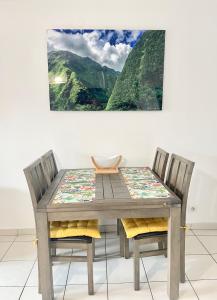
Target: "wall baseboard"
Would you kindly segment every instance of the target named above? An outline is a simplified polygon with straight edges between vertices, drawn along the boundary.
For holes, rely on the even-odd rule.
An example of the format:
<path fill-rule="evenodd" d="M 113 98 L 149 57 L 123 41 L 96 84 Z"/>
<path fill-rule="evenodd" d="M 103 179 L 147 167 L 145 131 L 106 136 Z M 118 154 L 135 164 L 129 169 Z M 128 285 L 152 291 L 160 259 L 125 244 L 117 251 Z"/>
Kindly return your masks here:
<path fill-rule="evenodd" d="M 213 230 L 217 229 L 217 223 L 192 223 L 194 224 L 189 223 L 188 226 L 192 229 L 200 229 L 209 230 Z"/>

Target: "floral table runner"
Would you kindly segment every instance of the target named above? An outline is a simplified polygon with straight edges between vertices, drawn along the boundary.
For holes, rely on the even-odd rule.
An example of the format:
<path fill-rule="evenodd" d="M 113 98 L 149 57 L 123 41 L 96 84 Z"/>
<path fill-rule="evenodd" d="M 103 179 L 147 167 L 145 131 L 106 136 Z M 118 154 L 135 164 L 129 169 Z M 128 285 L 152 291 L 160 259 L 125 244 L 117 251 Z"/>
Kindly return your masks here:
<path fill-rule="evenodd" d="M 75 170 L 70 170 L 66 172 L 62 181 L 53 200 L 53 204 L 71 203 L 86 202 L 92 201 L 95 196 L 95 174 L 93 169 L 79 169 Z"/>
<path fill-rule="evenodd" d="M 130 194 L 133 199 L 150 198 L 165 198 L 170 196 L 170 194 L 167 190 L 157 179 L 148 168 L 120 168 L 121 172 L 123 176 L 128 189 Z"/>
<path fill-rule="evenodd" d="M 95 174 L 94 169 L 78 169 L 76 170 L 70 170 L 66 172 L 63 179 L 60 184 L 56 193 L 53 200 L 53 204 L 75 203 L 84 202 L 88 202 L 92 201 L 95 197 Z M 171 196 L 167 190 L 156 178 L 148 168 L 121 168 L 120 170 L 123 176 L 128 189 L 130 194 L 133 199 L 150 198 L 165 198 Z"/>

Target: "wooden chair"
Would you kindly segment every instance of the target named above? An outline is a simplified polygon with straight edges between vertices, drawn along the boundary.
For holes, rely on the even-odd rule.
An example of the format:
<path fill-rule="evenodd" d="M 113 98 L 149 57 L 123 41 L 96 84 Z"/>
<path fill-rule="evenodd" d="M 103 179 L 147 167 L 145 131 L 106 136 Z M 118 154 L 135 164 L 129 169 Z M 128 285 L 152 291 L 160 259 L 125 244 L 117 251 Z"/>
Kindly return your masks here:
<path fill-rule="evenodd" d="M 51 150 L 50 150 L 41 157 L 43 170 L 47 180 L 49 186 L 54 179 L 58 173 L 58 170 L 54 155 L 53 151 Z"/>
<path fill-rule="evenodd" d="M 51 257 L 51 261 L 86 261 L 88 270 L 88 294 L 90 295 L 94 294 L 93 275 L 93 268 L 94 246 L 94 239 L 90 236 L 85 235 L 80 236 L 76 236 L 76 228 L 80 226 L 78 220 L 73 222 L 78 222 L 74 229 L 75 234 L 71 236 L 64 237 L 58 238 L 50 238 Z M 48 182 L 43 170 L 42 163 L 41 159 L 39 159 L 23 170 L 26 177 L 32 201 L 34 211 L 36 227 L 36 236 L 37 234 L 38 223 L 36 211 L 38 203 L 46 192 L 48 187 Z M 58 248 L 59 249 L 79 249 L 87 251 L 87 256 L 70 256 L 56 255 L 56 251 L 52 251 Z M 98 227 L 97 220 L 96 221 L 95 231 L 100 235 Z M 39 293 L 40 291 L 40 263 L 38 263 L 39 269 Z M 54 225 L 50 224 L 50 234 L 52 235 L 53 226 Z M 40 260 L 40 256 L 39 254 L 38 260 Z M 64 221 L 64 228 L 66 224 Z M 61 221 L 57 223 L 62 223 Z M 55 223 L 54 228 L 55 230 Z M 84 230 L 85 233 L 85 227 Z"/>
<path fill-rule="evenodd" d="M 156 152 L 153 165 L 152 170 L 162 181 L 164 181 L 166 168 L 169 156 L 169 153 L 162 149 L 158 147 L 156 150 Z"/>
<path fill-rule="evenodd" d="M 154 161 L 153 165 L 152 170 L 162 181 L 164 181 L 165 175 L 165 173 L 169 156 L 169 153 L 162 149 L 158 147 L 156 150 Z M 117 233 L 119 236 L 121 229 L 121 223 L 120 219 L 117 219 Z"/>
<path fill-rule="evenodd" d="M 180 243 L 181 241 L 180 250 L 180 281 L 185 283 L 185 240 L 186 218 L 186 208 L 189 188 L 193 170 L 194 166 L 194 162 L 188 160 L 178 155 L 172 154 L 166 180 L 166 184 L 181 200 L 181 218 Z M 148 230 L 141 234 L 135 235 L 133 238 L 134 271 L 134 286 L 135 290 L 139 290 L 140 286 L 140 273 L 139 266 L 140 257 L 143 257 L 159 255 L 167 255 L 167 219 L 161 218 L 153 219 L 140 219 L 141 223 L 143 221 L 148 223 Z M 125 255 L 125 258 L 129 258 L 129 240 L 126 236 L 129 228 L 127 223 L 127 219 L 122 219 L 121 236 L 122 241 L 121 246 L 121 253 Z M 146 244 L 152 243 L 156 243 L 157 241 L 160 246 L 158 250 L 146 251 L 140 252 L 140 246 Z M 157 225 L 160 231 L 156 231 L 156 227 Z M 152 231 L 152 227 L 154 228 Z"/>

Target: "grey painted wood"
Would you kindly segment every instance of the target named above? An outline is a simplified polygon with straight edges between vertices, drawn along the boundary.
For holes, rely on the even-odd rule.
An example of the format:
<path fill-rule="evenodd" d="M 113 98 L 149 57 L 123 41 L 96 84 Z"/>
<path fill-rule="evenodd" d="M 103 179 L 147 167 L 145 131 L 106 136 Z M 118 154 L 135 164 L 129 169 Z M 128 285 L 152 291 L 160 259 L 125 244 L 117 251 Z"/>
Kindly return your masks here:
<path fill-rule="evenodd" d="M 156 150 L 156 152 L 152 169 L 155 174 L 163 181 L 164 181 L 166 169 L 167 164 L 169 156 L 169 153 L 162 149 L 158 147 Z"/>
<path fill-rule="evenodd" d="M 181 240 L 180 267 L 181 265 L 180 274 L 180 281 L 185 283 L 185 240 L 186 218 L 186 211 L 188 195 L 190 184 L 194 166 L 195 163 L 180 156 L 175 154 L 172 154 L 167 175 L 166 181 L 166 185 L 180 198 L 181 202 Z"/>
<path fill-rule="evenodd" d="M 158 248 L 159 250 L 163 250 L 163 242 L 162 239 L 159 243 L 158 241 Z"/>
<path fill-rule="evenodd" d="M 194 162 L 192 162 L 184 158 L 174 154 L 172 154 L 168 171 L 167 175 L 166 184 L 177 196 L 180 200 L 181 206 L 181 213 L 180 220 L 181 224 L 180 233 L 180 281 L 185 283 L 185 233 L 186 209 L 188 193 L 191 179 L 194 166 Z M 143 253 L 143 256 L 154 255 L 162 255 L 162 250 L 167 249 L 167 241 L 164 236 L 160 236 L 150 237 L 147 236 L 140 240 L 140 244 L 158 242 L 159 247 L 159 251 Z M 125 236 L 124 244 L 128 243 Z M 168 255 L 164 250 L 166 256 Z"/>
<path fill-rule="evenodd" d="M 52 243 L 51 245 L 51 256 L 56 256 L 56 248 L 52 248 Z"/>
<path fill-rule="evenodd" d="M 124 241 L 125 243 L 124 230 L 122 225 L 121 223 L 119 228 L 120 238 L 120 256 L 123 257 L 124 257 Z"/>
<path fill-rule="evenodd" d="M 181 214 L 181 226 L 186 226 L 186 210 L 188 194 L 193 170 L 194 166 L 195 163 L 182 157 L 175 154 L 172 154 L 167 174 L 166 183 L 166 184 L 169 188 L 171 190 L 178 196 L 181 201 L 182 206 L 181 204 L 182 209 Z"/>
<path fill-rule="evenodd" d="M 130 258 L 129 245 L 129 238 L 128 240 L 125 236 L 124 241 L 124 255 L 126 259 Z"/>
<path fill-rule="evenodd" d="M 181 227 L 180 232 L 180 282 L 183 283 L 185 282 L 185 229 Z"/>
<path fill-rule="evenodd" d="M 48 183 L 44 174 L 40 158 L 24 169 L 24 172 L 27 182 L 31 197 L 33 207 L 34 211 L 36 230 L 36 234 L 38 238 L 38 223 L 36 217 L 36 209 L 38 206 L 38 204 L 43 196 L 45 194 L 48 187 Z M 42 263 L 40 261 L 41 256 L 40 255 L 40 249 L 37 242 L 38 262 L 38 290 L 40 294 L 42 290 L 41 283 L 41 267 Z"/>
<path fill-rule="evenodd" d="M 65 256 L 57 255 L 59 256 L 54 256 L 52 257 L 52 261 L 59 262 L 87 262 L 87 257 L 85 256 Z"/>
<path fill-rule="evenodd" d="M 91 244 L 86 245 L 88 246 L 87 253 L 87 261 L 88 277 L 88 293 L 89 295 L 93 295 L 94 293 L 93 275 L 93 248 Z"/>
<path fill-rule="evenodd" d="M 71 249 L 73 244 L 73 249 L 86 250 L 87 250 L 87 244 L 86 242 L 70 241 L 65 240 L 64 242 L 64 240 L 60 241 L 56 240 L 57 241 L 51 241 L 51 247 L 64 249 Z"/>
<path fill-rule="evenodd" d="M 118 209 L 112 209 L 111 205 L 107 210 L 88 210 L 87 208 L 87 211 L 82 210 L 78 211 L 69 211 L 65 212 L 63 211 L 58 212 L 57 208 L 54 212 L 49 212 L 48 210 L 48 217 L 49 221 L 54 221 L 59 219 L 59 221 L 76 220 L 96 219 L 101 218 L 113 219 L 116 218 L 140 218 L 147 217 L 145 218 L 158 217 L 168 217 L 169 215 L 169 207 L 156 207 L 155 209 L 153 205 L 150 209 L 147 205 L 147 207 L 136 206 L 130 209 L 125 207 L 123 202 L 122 210 L 120 206 L 119 205 Z"/>
<path fill-rule="evenodd" d="M 93 291 L 93 278 L 91 279 L 93 272 L 91 272 L 91 263 L 93 262 L 94 248 L 94 242 L 87 244 L 86 240 L 81 242 L 75 241 L 58 240 L 54 241 L 50 240 L 50 226 L 47 212 L 40 212 L 40 204 L 44 198 L 43 205 L 47 206 L 66 171 L 60 171 L 51 181 L 45 173 L 45 167 L 42 166 L 42 160 L 38 159 L 24 170 L 31 197 L 34 210 L 36 228 L 36 232 L 38 240 L 37 244 L 38 260 L 38 276 L 39 286 L 38 290 L 42 295 L 43 300 L 53 299 L 52 267 L 52 261 L 86 261 L 88 264 L 89 274 L 88 281 L 90 284 L 88 288 L 91 294 Z M 87 251 L 87 256 L 56 256 L 56 248 L 73 248 Z M 48 151 L 48 155 L 53 154 Z M 52 184 L 52 185 L 48 190 L 48 186 Z"/>
<path fill-rule="evenodd" d="M 38 212 L 40 213 L 36 213 L 37 222 L 38 238 L 38 252 L 40 267 L 40 281 L 42 297 L 43 300 L 54 300 L 53 284 L 52 267 L 50 251 L 49 226 L 46 213 L 42 213 Z"/>
<path fill-rule="evenodd" d="M 180 207 L 171 207 L 170 210 L 170 216 L 168 222 L 168 281 L 167 290 L 170 300 L 177 300 L 179 297 L 179 291 L 180 269 L 180 216 L 181 210 L 180 212 Z"/>
<path fill-rule="evenodd" d="M 48 187 L 48 183 L 44 173 L 43 170 L 42 164 L 40 159 L 38 159 L 30 165 L 23 170 L 26 178 L 31 197 L 32 201 L 33 208 L 36 209 L 40 200 L 41 200 L 46 191 Z"/>
<path fill-rule="evenodd" d="M 133 240 L 133 245 L 134 261 L 134 288 L 135 290 L 139 290 L 140 288 L 140 257 L 139 248 L 139 244 L 138 240 Z"/>
<path fill-rule="evenodd" d="M 154 198 L 150 199 L 132 199 L 129 194 L 121 174 L 107 176 L 104 180 L 102 175 L 96 177 L 96 193 L 97 197 L 91 202 L 85 203 L 61 204 L 57 205 L 53 203 L 53 199 L 58 188 L 58 184 L 60 184 L 66 170 L 61 170 L 63 175 L 58 177 L 59 173 L 49 187 L 47 191 L 39 202 L 37 208 L 37 212 L 42 212 L 46 214 L 49 221 L 57 221 L 84 219 L 94 219 L 104 217 L 108 218 L 153 217 L 158 217 L 162 216 L 169 217 L 170 213 L 170 208 L 177 205 L 180 206 L 180 199 L 172 192 L 170 193 L 170 197 L 166 199 L 165 198 L 157 199 Z M 120 187 L 121 192 L 117 191 Z"/>
<path fill-rule="evenodd" d="M 53 151 L 51 150 L 50 150 L 41 157 L 42 163 L 43 168 L 45 176 L 46 176 L 49 186 L 54 179 L 58 173 L 58 170 L 56 162 Z"/>

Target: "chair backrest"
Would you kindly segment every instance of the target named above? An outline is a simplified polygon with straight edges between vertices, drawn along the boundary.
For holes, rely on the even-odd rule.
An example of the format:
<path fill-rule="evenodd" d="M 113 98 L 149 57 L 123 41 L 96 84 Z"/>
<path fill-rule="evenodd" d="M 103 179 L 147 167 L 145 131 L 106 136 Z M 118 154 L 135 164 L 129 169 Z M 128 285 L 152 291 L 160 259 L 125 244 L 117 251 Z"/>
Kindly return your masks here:
<path fill-rule="evenodd" d="M 50 185 L 52 181 L 53 181 L 56 176 L 58 172 L 58 171 L 54 155 L 52 150 L 50 150 L 41 157 L 42 162 L 42 166 L 46 177 L 49 185 Z"/>
<path fill-rule="evenodd" d="M 166 183 L 166 184 L 181 200 L 181 226 L 185 226 L 186 218 L 186 210 L 188 194 L 191 179 L 194 166 L 195 163 L 182 157 L 175 154 L 172 154 L 167 174 Z"/>
<path fill-rule="evenodd" d="M 34 210 L 37 206 L 38 202 L 39 202 L 46 191 L 48 187 L 48 183 L 43 170 L 41 159 L 38 159 L 33 163 L 29 166 L 23 170 L 26 178 L 30 193 Z"/>
<path fill-rule="evenodd" d="M 156 150 L 156 152 L 153 165 L 152 170 L 160 179 L 164 181 L 166 168 L 168 160 L 169 154 L 169 153 L 162 149 L 158 147 Z"/>

